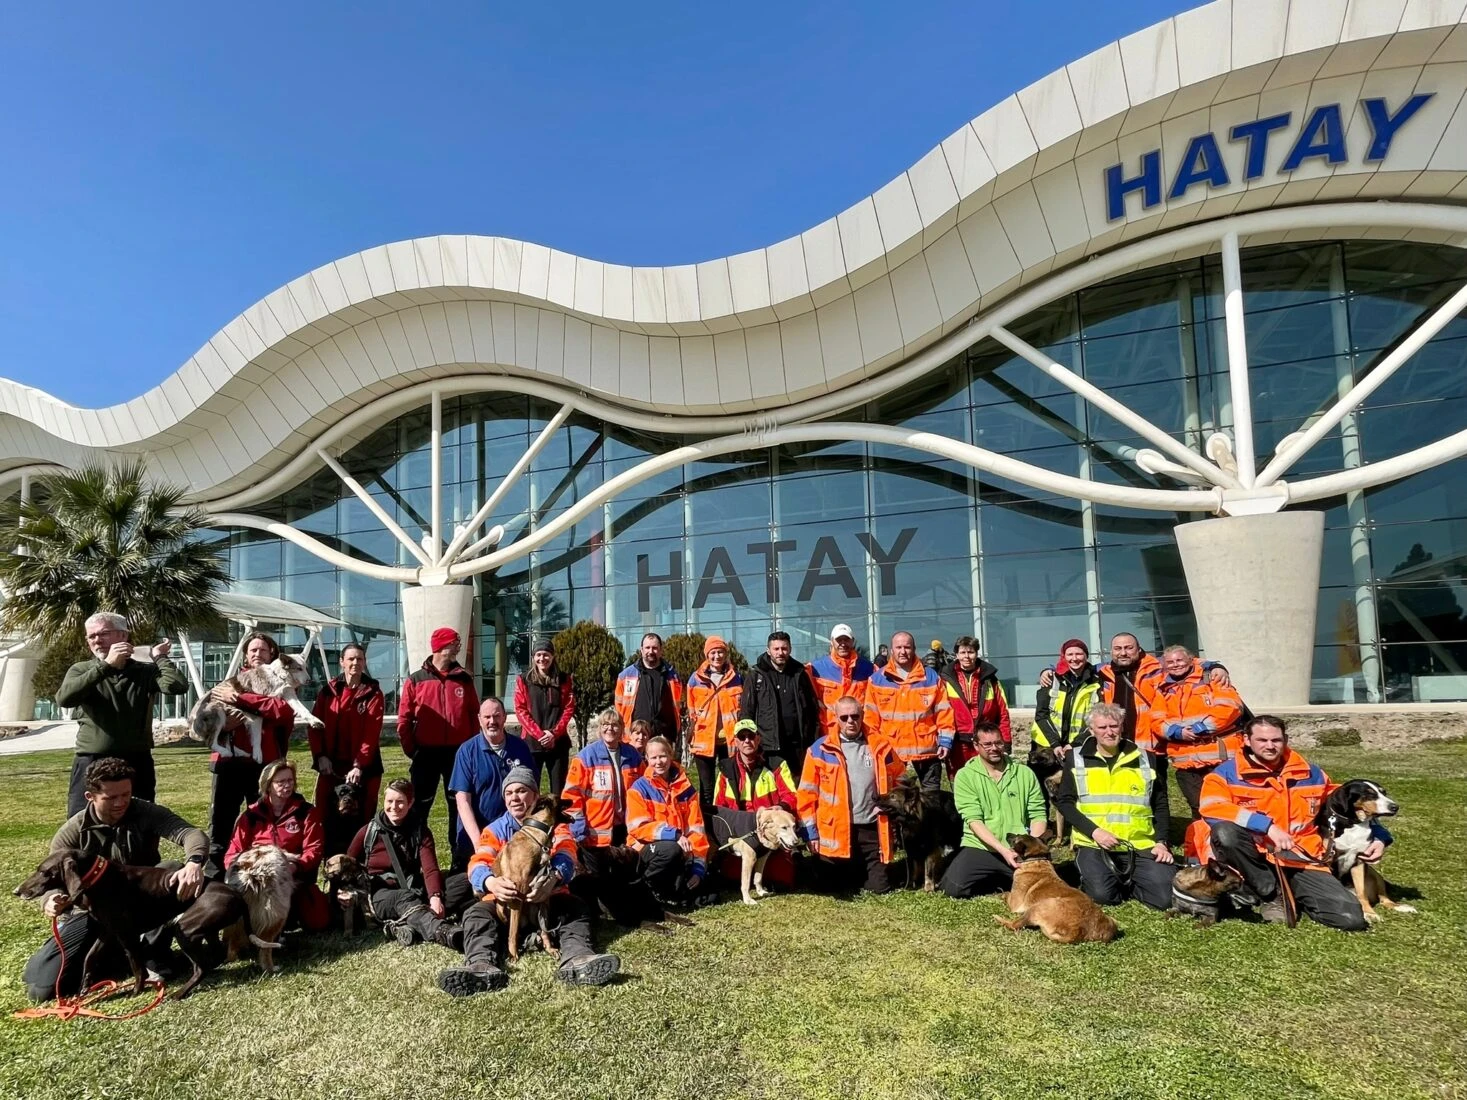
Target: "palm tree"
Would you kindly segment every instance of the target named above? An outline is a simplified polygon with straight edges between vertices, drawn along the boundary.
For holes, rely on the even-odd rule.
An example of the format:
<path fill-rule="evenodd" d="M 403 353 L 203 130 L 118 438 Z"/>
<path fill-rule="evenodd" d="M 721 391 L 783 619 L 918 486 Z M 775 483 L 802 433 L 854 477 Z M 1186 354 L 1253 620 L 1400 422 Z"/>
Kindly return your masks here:
<path fill-rule="evenodd" d="M 180 631 L 206 631 L 221 625 L 214 596 L 229 579 L 217 550 L 193 536 L 204 526 L 203 511 L 181 507 L 182 489 L 148 483 L 140 462 L 109 467 L 95 466 L 38 479 L 28 503 L 15 498 L 0 501 L 0 587 L 5 597 L 0 609 L 0 630 L 47 641 L 49 649 L 63 646 L 75 653 L 80 646 L 85 619 L 101 610 L 127 615 L 133 626 L 133 639 L 141 645 Z"/>

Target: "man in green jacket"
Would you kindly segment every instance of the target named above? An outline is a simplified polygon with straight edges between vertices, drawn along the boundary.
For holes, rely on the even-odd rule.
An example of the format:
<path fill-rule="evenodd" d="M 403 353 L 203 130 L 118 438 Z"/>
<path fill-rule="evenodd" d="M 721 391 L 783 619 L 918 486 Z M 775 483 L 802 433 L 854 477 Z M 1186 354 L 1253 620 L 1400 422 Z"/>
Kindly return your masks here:
<path fill-rule="evenodd" d="M 981 722 L 974 727 L 976 757 L 963 766 L 954 778 L 953 791 L 956 807 L 965 825 L 960 849 L 939 884 L 949 898 L 970 898 L 978 894 L 1011 889 L 1017 857 L 1005 841 L 1006 836 L 1027 832 L 1038 838 L 1047 827 L 1045 800 L 1032 770 L 1009 759 L 999 725 Z"/>
<path fill-rule="evenodd" d="M 99 758 L 118 758 L 126 761 L 137 772 L 132 795 L 151 802 L 157 790 L 152 752 L 152 710 L 155 696 L 186 694 L 188 682 L 168 656 L 172 643 L 165 639 L 151 648 L 152 663 L 134 658 L 127 618 L 110 612 L 98 612 L 85 621 L 86 642 L 93 658 L 70 666 L 56 695 L 57 706 L 80 709 L 75 758 L 69 783 L 67 813 L 71 818 L 86 806 L 84 778 L 88 767 Z"/>
<path fill-rule="evenodd" d="M 184 850 L 185 863 L 161 865 L 177 868 L 170 882 L 180 900 L 194 899 L 202 889 L 210 842 L 206 834 L 164 807 L 132 797 L 134 772 L 131 766 L 119 758 L 104 758 L 88 767 L 84 780 L 86 808 L 66 821 L 51 840 L 50 853 L 72 849 L 132 866 L 160 866 L 160 840 L 168 840 Z M 55 891 L 45 894 L 41 903 L 47 917 L 59 917 L 60 940 L 65 949 L 65 969 L 55 939 L 50 937 L 26 962 L 23 981 L 32 1000 L 50 1000 L 59 982 L 63 994 L 77 992 L 83 960 L 99 934 L 88 913 L 70 906 L 70 899 Z M 153 969 L 162 970 L 169 960 L 167 936 L 154 945 L 144 936 L 144 955 Z M 159 926 L 172 914 L 166 907 L 157 916 Z"/>

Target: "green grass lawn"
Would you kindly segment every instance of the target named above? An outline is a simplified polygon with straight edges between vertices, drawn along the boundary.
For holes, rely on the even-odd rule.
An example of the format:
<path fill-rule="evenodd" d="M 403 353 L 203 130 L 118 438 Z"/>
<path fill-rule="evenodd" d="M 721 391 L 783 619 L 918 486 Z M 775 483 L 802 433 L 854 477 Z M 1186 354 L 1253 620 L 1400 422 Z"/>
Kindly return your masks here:
<path fill-rule="evenodd" d="M 398 948 L 376 935 L 289 942 L 282 977 L 266 982 L 245 962 L 220 969 L 191 998 L 134 1021 L 14 1021 L 7 1014 L 22 1005 L 21 964 L 48 930 L 39 908 L 9 893 L 43 855 L 64 803 L 68 753 L 0 757 L 0 1097 L 536 1097 L 1030 1097 L 1438 1097 L 1467 1095 L 1467 743 L 1430 744 L 1388 755 L 1334 748 L 1313 755 L 1338 780 L 1361 775 L 1381 780 L 1404 807 L 1386 870 L 1422 910 L 1360 935 L 1229 922 L 1208 931 L 1128 905 L 1114 912 L 1125 934 L 1115 944 L 1060 947 L 1034 932 L 1017 935 L 996 927 L 997 899 L 957 902 L 914 892 L 849 901 L 782 894 L 751 910 L 735 903 L 712 908 L 670 939 L 636 931 L 615 937 L 625 979 L 602 989 L 571 989 L 553 982 L 545 955 L 526 956 L 506 992 L 455 1002 L 436 990 L 434 976 L 453 956 L 439 947 Z M 202 753 L 177 748 L 159 752 L 160 800 L 196 822 L 204 819 L 209 788 Z"/>

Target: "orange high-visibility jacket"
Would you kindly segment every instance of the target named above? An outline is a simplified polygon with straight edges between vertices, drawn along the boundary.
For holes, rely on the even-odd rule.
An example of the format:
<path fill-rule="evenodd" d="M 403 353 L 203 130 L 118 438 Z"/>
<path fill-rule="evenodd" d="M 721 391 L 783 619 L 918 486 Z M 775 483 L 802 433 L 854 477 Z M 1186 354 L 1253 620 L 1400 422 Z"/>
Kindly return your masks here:
<path fill-rule="evenodd" d="M 1239 725 L 1244 709 L 1242 700 L 1236 689 L 1210 683 L 1201 662 L 1194 660 L 1192 669 L 1179 681 L 1163 676 L 1157 681 L 1153 704 L 1149 711 L 1152 741 L 1158 745 L 1164 744 L 1172 767 L 1186 769 L 1210 767 L 1224 762 L 1242 747 Z M 1197 740 L 1189 742 L 1180 739 L 1187 729 L 1198 735 Z"/>
<path fill-rule="evenodd" d="M 1324 858 L 1325 844 L 1313 820 L 1332 788 L 1326 773 L 1289 748 L 1279 770 L 1269 770 L 1241 750 L 1204 778 L 1199 808 L 1202 818 L 1210 822 L 1225 821 L 1234 823 L 1255 833 L 1260 851 L 1268 851 L 1263 841 L 1272 824 L 1290 833 L 1299 848 L 1318 860 Z M 1270 854 L 1270 860 L 1289 866 L 1300 866 L 1286 855 L 1279 858 Z"/>
<path fill-rule="evenodd" d="M 1153 654 L 1143 652 L 1137 667 L 1128 673 L 1120 673 L 1110 661 L 1097 666 L 1097 675 L 1101 683 L 1101 698 L 1103 702 L 1115 704 L 1117 695 L 1117 676 L 1125 675 L 1134 688 L 1136 722 L 1133 739 L 1143 751 L 1154 753 L 1159 751 L 1155 741 L 1151 711 L 1157 695 L 1157 684 L 1166 677 L 1160 662 Z"/>
<path fill-rule="evenodd" d="M 688 678 L 686 689 L 689 729 L 689 750 L 695 756 L 714 757 L 719 747 L 728 748 L 734 724 L 739 720 L 743 680 L 741 675 L 729 665 L 722 683 L 715 685 L 708 675 L 707 661 Z"/>
<path fill-rule="evenodd" d="M 628 789 L 627 822 L 629 843 L 636 850 L 656 841 L 676 841 L 685 835 L 690 842 L 693 872 L 705 875 L 709 844 L 699 798 L 682 769 L 673 763 L 666 778 L 658 778 L 648 771 Z"/>
<path fill-rule="evenodd" d="M 837 657 L 833 643 L 830 653 L 807 664 L 806 669 L 813 685 L 818 707 L 818 727 L 820 735 L 838 733 L 838 723 L 835 716 L 835 706 L 842 697 L 851 696 L 865 706 L 867 685 L 875 670 L 871 661 L 855 652 L 846 660 Z"/>
<path fill-rule="evenodd" d="M 484 896 L 486 892 L 485 882 L 493 876 L 494 863 L 505 845 L 525 826 L 507 811 L 498 818 L 483 828 L 468 866 L 468 877 L 477 895 Z M 549 860 L 560 880 L 558 890 L 564 890 L 575 876 L 578 866 L 577 849 L 568 825 L 556 824 L 552 832 Z"/>
<path fill-rule="evenodd" d="M 660 670 L 663 680 L 662 697 L 654 708 L 656 733 L 671 739 L 678 736 L 684 699 L 684 683 L 671 664 L 664 661 Z M 625 727 L 629 727 L 634 717 L 638 693 L 641 686 L 641 660 L 639 656 L 618 675 L 614 691 L 613 705 L 621 717 Z"/>
<path fill-rule="evenodd" d="M 947 685 L 934 670 L 919 664 L 905 673 L 892 662 L 876 671 L 867 685 L 865 707 L 865 726 L 869 734 L 888 740 L 904 764 L 935 757 L 939 748 L 951 749 L 955 734 L 955 722 Z"/>
<path fill-rule="evenodd" d="M 639 753 L 629 745 L 620 745 L 616 762 L 604 742 L 597 739 L 571 759 L 563 792 L 566 812 L 571 817 L 571 834 L 579 845 L 590 847 L 609 847 L 612 843 L 612 831 L 616 825 L 625 823 L 625 793 L 642 773 L 643 761 Z M 618 813 L 616 778 L 619 769 L 623 802 Z"/>
<path fill-rule="evenodd" d="M 852 855 L 850 789 L 845 760 L 837 735 L 825 735 L 815 742 L 806 753 L 797 799 L 799 815 L 807 841 L 818 855 L 833 858 L 848 858 Z M 877 796 L 888 794 L 907 768 L 889 742 L 878 736 L 867 736 L 873 759 Z M 880 855 L 883 862 L 893 862 L 895 852 L 891 828 L 886 815 L 877 814 Z"/>

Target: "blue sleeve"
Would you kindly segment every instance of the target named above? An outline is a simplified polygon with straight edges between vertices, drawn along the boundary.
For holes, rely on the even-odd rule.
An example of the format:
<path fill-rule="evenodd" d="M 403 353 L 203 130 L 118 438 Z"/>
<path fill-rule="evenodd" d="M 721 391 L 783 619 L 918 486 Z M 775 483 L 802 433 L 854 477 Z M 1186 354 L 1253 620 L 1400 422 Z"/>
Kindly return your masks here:
<path fill-rule="evenodd" d="M 660 825 L 657 831 L 657 841 L 676 841 L 679 835 L 678 830 L 670 825 Z"/>
<path fill-rule="evenodd" d="M 575 862 L 566 852 L 559 852 L 552 856 L 551 865 L 561 880 L 562 884 L 569 885 L 575 874 L 576 868 Z"/>
<path fill-rule="evenodd" d="M 1250 814 L 1246 827 L 1251 831 L 1262 834 L 1266 834 L 1273 825 L 1272 820 L 1268 816 L 1258 812 L 1254 812 Z"/>
<path fill-rule="evenodd" d="M 491 876 L 491 867 L 480 865 L 472 869 L 469 876 L 470 883 L 476 895 L 483 895 L 485 888 L 485 884 Z"/>
<path fill-rule="evenodd" d="M 690 861 L 690 872 L 700 878 L 706 878 L 706 867 L 702 860 L 695 858 Z"/>
<path fill-rule="evenodd" d="M 1388 846 L 1395 841 L 1392 835 L 1378 819 L 1372 822 L 1371 829 L 1371 840 L 1379 840 L 1384 844 Z"/>
<path fill-rule="evenodd" d="M 469 742 L 457 752 L 449 782 L 449 793 L 470 792 L 474 789 L 476 778 L 469 753 L 464 750 L 473 742 Z"/>

